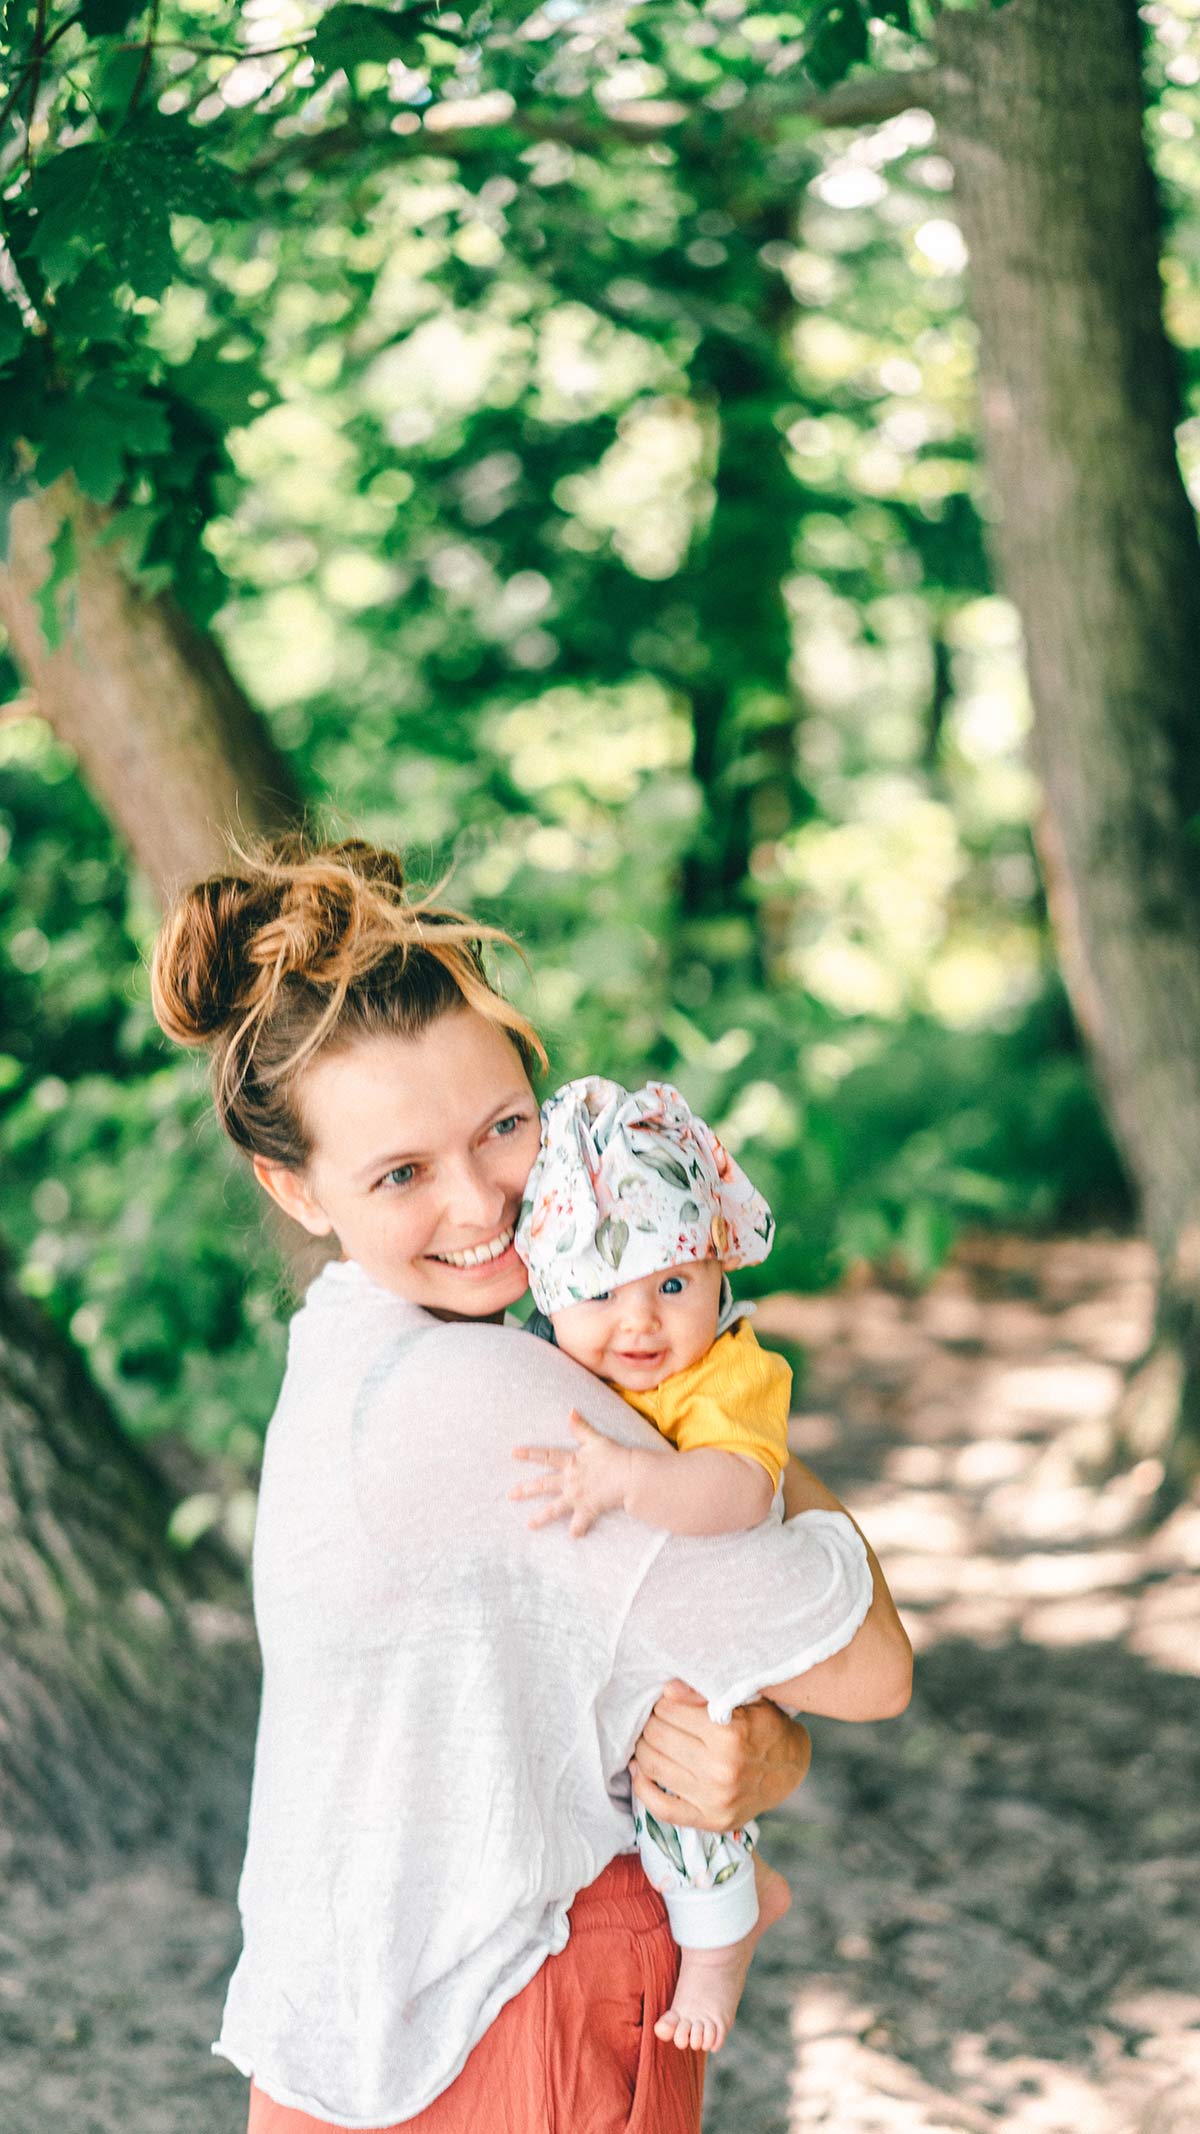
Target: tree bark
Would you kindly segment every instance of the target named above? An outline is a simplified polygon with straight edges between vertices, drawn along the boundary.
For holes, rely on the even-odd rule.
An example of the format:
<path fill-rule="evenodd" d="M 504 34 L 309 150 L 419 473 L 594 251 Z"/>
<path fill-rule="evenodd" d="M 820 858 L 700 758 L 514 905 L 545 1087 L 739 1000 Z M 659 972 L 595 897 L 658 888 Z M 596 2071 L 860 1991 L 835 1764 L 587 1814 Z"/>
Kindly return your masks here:
<path fill-rule="evenodd" d="M 145 596 L 125 576 L 112 547 L 98 542 L 106 517 L 65 479 L 51 490 L 26 497 L 12 509 L 7 567 L 0 571 L 0 616 L 39 711 L 78 758 L 83 777 L 141 866 L 164 895 L 221 867 L 228 855 L 230 832 L 245 838 L 295 822 L 303 806 L 292 769 L 236 680 L 215 640 L 198 629 L 169 595 Z M 68 596 L 75 611 L 60 647 L 49 651 L 34 598 L 51 569 L 50 548 L 65 513 L 75 530 L 79 577 Z"/>
<path fill-rule="evenodd" d="M 695 623 L 689 670 L 665 678 L 688 696 L 693 734 L 691 769 L 702 797 L 701 817 L 681 868 L 677 959 L 748 969 L 760 985 L 776 978 L 789 917 L 758 890 L 751 865 L 757 846 L 768 847 L 811 808 L 797 769 L 797 709 L 790 667 L 792 644 L 785 590 L 792 566 L 795 533 L 794 488 L 776 418 L 794 392 L 788 336 L 794 317 L 793 301 L 782 275 L 758 268 L 756 255 L 765 244 L 786 242 L 792 231 L 795 205 L 787 190 L 766 180 L 733 136 L 723 150 L 683 166 L 690 191 L 728 218 L 730 265 L 709 304 L 713 317 L 689 364 L 694 388 L 711 410 L 718 439 L 711 516 L 684 571 L 670 583 L 670 605 L 691 607 Z"/>
<path fill-rule="evenodd" d="M 1132 0 L 1012 0 L 1002 9 L 942 15 L 937 44 L 954 85 L 935 110 L 954 173 L 979 337 L 981 427 L 997 511 L 992 537 L 1000 577 L 1022 615 L 1034 712 L 1033 753 L 1047 802 L 1043 847 L 1063 967 L 1162 1268 L 1161 1335 L 1175 1362 L 1155 1383 L 1180 1422 L 1174 1452 L 1184 1466 L 1200 1452 L 1200 850 L 1194 832 L 1200 809 L 1200 541 L 1176 456 L 1175 433 L 1182 411 L 1177 362 L 1161 317 L 1160 214 L 1145 146 L 1138 24 Z"/>
<path fill-rule="evenodd" d="M 105 1852 L 146 1842 L 170 1827 L 173 1842 L 191 1843 L 201 1875 L 208 1841 L 220 1845 L 248 1766 L 257 1675 L 244 1569 L 206 1539 L 184 1557 L 165 1538 L 173 1499 L 161 1475 L 128 1439 L 67 1341 L 21 1292 L 0 1251 L 0 1873 L 24 1872 L 49 1885 L 91 1871 Z M 78 758 L 83 777 L 161 896 L 226 864 L 231 832 L 243 837 L 282 827 L 302 810 L 293 772 L 230 671 L 216 642 L 198 631 L 172 599 L 142 594 L 126 580 L 111 547 L 98 541 L 105 517 L 64 482 L 14 508 L 7 566 L 0 574 L 0 615 L 38 708 Z M 79 566 L 65 641 L 49 650 L 35 599 L 50 569 L 50 548 L 65 513 L 72 519 Z"/>
<path fill-rule="evenodd" d="M 73 1879 L 107 1853 L 139 1844 L 189 1821 L 202 1843 L 203 1802 L 215 1779 L 238 1788 L 248 1749 L 257 1667 L 242 1570 L 206 1539 L 182 1558 L 165 1537 L 172 1502 L 163 1482 L 127 1438 L 67 1341 L 18 1288 L 10 1265 L 0 1256 L 0 1878 L 29 1873 L 47 1887 Z"/>

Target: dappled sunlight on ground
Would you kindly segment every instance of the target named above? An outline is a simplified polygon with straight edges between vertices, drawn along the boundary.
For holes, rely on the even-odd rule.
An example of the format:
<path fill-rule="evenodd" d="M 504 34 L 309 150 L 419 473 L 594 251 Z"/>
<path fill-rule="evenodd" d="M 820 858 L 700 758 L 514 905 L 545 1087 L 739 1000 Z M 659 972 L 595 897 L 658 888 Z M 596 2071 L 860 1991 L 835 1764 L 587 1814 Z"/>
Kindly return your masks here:
<path fill-rule="evenodd" d="M 1183 1508 L 1155 1533 L 1141 1530 L 1159 1472 L 1152 1462 L 1105 1481 L 1106 1413 L 1150 1326 L 1152 1267 L 1140 1244 L 1107 1238 L 1043 1243 L 997 1238 L 969 1242 L 923 1297 L 867 1285 L 822 1298 L 773 1297 L 758 1314 L 763 1337 L 804 1344 L 793 1443 L 848 1500 L 881 1552 L 919 1653 L 914 1703 L 901 1720 L 862 1728 L 815 1721 L 812 1777 L 763 1827 L 764 1850 L 792 1882 L 793 1908 L 759 1948 L 738 2025 L 708 2073 L 704 2134 L 1198 2134 L 1200 2127 L 1200 1697 L 1195 1568 L 1200 1555 L 1200 1511 Z M 239 1764 L 196 1801 L 175 1842 L 57 1904 L 21 1890 L 0 1891 L 0 2134 L 59 2124 L 96 2134 L 242 2134 L 246 2084 L 208 2051 L 239 1942 L 233 1899 L 244 1836 L 248 1771 Z M 254 1713 L 230 1713 L 230 1740 L 250 1747 Z"/>
<path fill-rule="evenodd" d="M 762 1333 L 806 1346 L 813 1361 L 793 1429 L 793 1447 L 831 1475 L 853 1483 L 854 1506 L 882 1553 L 916 1647 L 953 1634 L 990 1642 L 1013 1634 L 1050 1646 L 1117 1638 L 1167 1668 L 1200 1674 L 1200 1640 L 1192 1575 L 1200 1564 L 1200 1507 L 1181 1508 L 1148 1544 L 1139 1531 L 1162 1474 L 1157 1460 L 1144 1459 L 1100 1484 L 1094 1477 L 1108 1455 L 1107 1422 L 1129 1367 L 1144 1349 L 1153 1303 L 1152 1261 L 1139 1241 L 1092 1239 L 1048 1244 L 978 1238 L 965 1246 L 923 1299 L 852 1288 L 834 1297 L 772 1299 L 759 1312 Z"/>
<path fill-rule="evenodd" d="M 919 1655 L 914 1703 L 901 1722 L 863 1729 L 814 1724 L 814 1773 L 799 1797 L 765 1825 L 765 1850 L 793 1881 L 794 1908 L 763 1946 L 731 2045 L 710 2067 L 707 2134 L 783 2134 L 824 2127 L 843 2133 L 1192 2134 L 1200 2125 L 1200 1808 L 1197 1801 L 1200 1511 L 1186 1506 L 1152 1534 L 1143 1528 L 1161 1469 L 1150 1459 L 1113 1478 L 1105 1465 L 1111 1405 L 1144 1346 L 1152 1312 L 1152 1261 L 1138 1242 L 1103 1238 L 1045 1242 L 972 1239 L 922 1298 L 865 1285 L 832 1296 L 771 1298 L 758 1312 L 762 1335 L 806 1348 L 792 1442 L 847 1499 L 879 1550 Z"/>

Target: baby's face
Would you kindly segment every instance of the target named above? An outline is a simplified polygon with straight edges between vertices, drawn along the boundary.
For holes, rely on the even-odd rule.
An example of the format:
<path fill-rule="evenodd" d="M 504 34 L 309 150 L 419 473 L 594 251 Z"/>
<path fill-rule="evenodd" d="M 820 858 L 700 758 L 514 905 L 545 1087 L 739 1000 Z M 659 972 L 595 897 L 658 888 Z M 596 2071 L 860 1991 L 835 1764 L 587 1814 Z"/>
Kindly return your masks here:
<path fill-rule="evenodd" d="M 720 1260 L 685 1262 L 618 1286 L 601 1298 L 567 1306 L 551 1315 L 558 1347 L 594 1373 L 630 1391 L 645 1391 L 699 1360 L 715 1340 L 723 1269 Z"/>

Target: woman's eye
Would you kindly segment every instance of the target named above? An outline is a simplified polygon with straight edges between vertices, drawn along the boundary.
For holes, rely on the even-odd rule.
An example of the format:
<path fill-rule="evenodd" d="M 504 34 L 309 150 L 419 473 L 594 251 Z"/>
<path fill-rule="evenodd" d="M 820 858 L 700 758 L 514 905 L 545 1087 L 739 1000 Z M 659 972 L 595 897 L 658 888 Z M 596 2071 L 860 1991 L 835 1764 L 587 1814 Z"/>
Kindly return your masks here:
<path fill-rule="evenodd" d="M 415 1175 L 415 1166 L 411 1164 L 406 1164 L 395 1167 L 384 1175 L 379 1182 L 383 1186 L 394 1185 L 402 1187 L 408 1185 Z"/>
<path fill-rule="evenodd" d="M 502 1136 L 506 1136 L 525 1122 L 526 1115 L 520 1114 L 513 1114 L 497 1122 L 493 1130 Z"/>

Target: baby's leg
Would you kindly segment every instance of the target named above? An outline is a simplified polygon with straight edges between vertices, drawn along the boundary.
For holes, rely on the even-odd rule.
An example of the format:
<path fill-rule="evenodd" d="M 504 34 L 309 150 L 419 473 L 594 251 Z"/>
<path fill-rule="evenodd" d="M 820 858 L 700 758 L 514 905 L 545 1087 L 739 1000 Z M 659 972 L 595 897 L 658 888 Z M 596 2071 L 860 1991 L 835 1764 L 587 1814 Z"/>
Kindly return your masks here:
<path fill-rule="evenodd" d="M 753 1862 L 758 1898 L 758 1918 L 753 1928 L 734 1944 L 712 1948 L 682 1947 L 680 1969 L 671 2005 L 655 2024 L 655 2036 L 682 2049 L 719 2051 L 736 2016 L 753 1953 L 763 1933 L 787 1911 L 792 1897 L 785 1878 L 755 1853 Z"/>
<path fill-rule="evenodd" d="M 756 1852 L 757 1828 L 752 1822 L 744 1830 L 715 1834 L 661 1823 L 634 1798 L 634 1815 L 642 1861 L 651 1882 L 663 1895 L 674 1937 L 681 1950 L 681 1965 L 671 2005 L 655 2024 L 656 2036 L 681 2048 L 718 2051 L 735 2017 L 752 1953 L 762 1933 L 786 1911 L 791 1896 L 783 1877 L 760 1861 Z"/>

